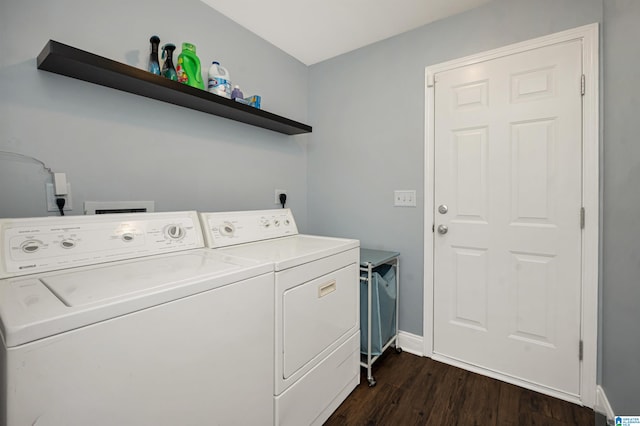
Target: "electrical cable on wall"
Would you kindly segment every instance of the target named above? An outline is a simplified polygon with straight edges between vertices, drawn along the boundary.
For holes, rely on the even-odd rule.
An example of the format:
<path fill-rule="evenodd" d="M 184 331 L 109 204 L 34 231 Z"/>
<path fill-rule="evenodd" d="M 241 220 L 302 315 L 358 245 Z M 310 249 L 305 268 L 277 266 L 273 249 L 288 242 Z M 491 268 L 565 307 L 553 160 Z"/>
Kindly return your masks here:
<path fill-rule="evenodd" d="M 44 162 L 34 157 L 19 153 L 8 151 L 0 150 L 0 154 L 5 155 L 16 157 L 23 159 L 29 160 L 36 163 L 41 165 L 45 171 L 50 173 L 54 181 L 54 185 L 58 186 L 57 185 L 57 175 L 62 175 L 63 181 L 62 186 L 66 187 L 66 178 L 63 173 L 54 173 L 51 168 L 47 166 Z M 56 197 L 55 201 L 61 216 L 64 216 L 64 207 L 66 203 L 66 199 L 61 196 L 60 197 Z M 65 195 L 67 194 L 66 189 L 62 189 L 60 193 Z"/>
<path fill-rule="evenodd" d="M 58 197 L 60 198 L 56 198 L 56 204 L 59 210 L 61 216 L 64 216 L 64 207 L 66 203 L 66 201 L 64 198 Z"/>
<path fill-rule="evenodd" d="M 53 175 L 53 171 L 42 161 L 34 157 L 22 154 L 9 151 L 0 150 L 0 154 L 8 155 L 17 157 L 30 160 L 39 164 L 47 171 Z"/>

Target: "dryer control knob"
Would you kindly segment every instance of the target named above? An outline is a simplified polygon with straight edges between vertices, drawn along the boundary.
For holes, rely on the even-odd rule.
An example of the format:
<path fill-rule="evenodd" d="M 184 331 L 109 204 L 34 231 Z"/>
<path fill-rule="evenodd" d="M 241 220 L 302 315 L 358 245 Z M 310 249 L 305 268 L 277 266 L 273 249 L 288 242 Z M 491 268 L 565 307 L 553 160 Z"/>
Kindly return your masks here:
<path fill-rule="evenodd" d="M 224 222 L 220 228 L 220 233 L 225 236 L 231 236 L 235 233 L 235 229 L 234 225 L 230 222 Z"/>
<path fill-rule="evenodd" d="M 165 233 L 168 238 L 172 240 L 178 240 L 182 239 L 185 235 L 185 230 L 179 225 L 170 225 L 166 228 Z"/>

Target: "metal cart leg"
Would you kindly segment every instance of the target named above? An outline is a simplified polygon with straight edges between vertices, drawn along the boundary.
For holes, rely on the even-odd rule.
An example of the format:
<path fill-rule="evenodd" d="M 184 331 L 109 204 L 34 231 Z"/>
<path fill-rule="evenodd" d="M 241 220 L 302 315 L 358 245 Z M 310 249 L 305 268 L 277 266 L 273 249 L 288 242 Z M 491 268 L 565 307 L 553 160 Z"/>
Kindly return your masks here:
<path fill-rule="evenodd" d="M 395 326 L 396 327 L 395 334 L 395 342 L 394 344 L 395 350 L 398 354 L 402 352 L 402 348 L 399 345 L 398 336 L 399 338 L 399 303 L 400 297 L 399 299 L 400 285 L 400 274 L 399 257 L 396 257 L 394 267 L 395 267 L 396 283 L 396 310 L 395 315 L 396 313 Z"/>
<path fill-rule="evenodd" d="M 374 379 L 372 375 L 372 361 L 371 338 L 372 316 L 372 273 L 373 267 L 371 263 L 368 263 L 367 267 L 368 277 L 367 284 L 368 282 L 368 310 L 367 315 L 368 325 L 367 329 L 368 335 L 367 346 L 367 378 L 369 383 L 369 387 L 372 387 L 376 385 L 376 381 Z"/>

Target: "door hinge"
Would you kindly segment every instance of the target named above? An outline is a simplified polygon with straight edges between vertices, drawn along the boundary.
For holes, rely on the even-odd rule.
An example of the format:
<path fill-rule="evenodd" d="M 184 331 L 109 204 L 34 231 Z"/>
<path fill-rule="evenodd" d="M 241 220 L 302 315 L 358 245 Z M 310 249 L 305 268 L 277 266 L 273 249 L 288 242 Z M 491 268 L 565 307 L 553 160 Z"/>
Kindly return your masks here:
<path fill-rule="evenodd" d="M 432 233 L 436 232 L 435 231 L 435 224 L 432 224 Z"/>
<path fill-rule="evenodd" d="M 436 78 L 435 74 L 429 73 L 427 76 L 427 87 L 433 87 L 435 86 Z"/>
<path fill-rule="evenodd" d="M 583 207 L 581 207 L 580 212 L 580 228 L 583 229 L 585 228 L 585 208 Z"/>
<path fill-rule="evenodd" d="M 586 79 L 584 74 L 582 74 L 581 77 L 581 95 L 583 96 L 585 95 L 586 85 Z"/>
<path fill-rule="evenodd" d="M 579 342 L 579 361 L 583 361 L 583 353 L 584 351 L 583 346 L 584 348 L 583 342 L 581 339 Z"/>

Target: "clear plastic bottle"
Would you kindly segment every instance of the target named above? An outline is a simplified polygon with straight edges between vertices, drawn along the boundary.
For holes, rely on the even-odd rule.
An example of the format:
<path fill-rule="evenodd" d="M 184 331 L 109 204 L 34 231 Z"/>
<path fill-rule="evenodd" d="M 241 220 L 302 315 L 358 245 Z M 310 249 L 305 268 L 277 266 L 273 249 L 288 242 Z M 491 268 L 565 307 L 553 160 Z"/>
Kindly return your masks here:
<path fill-rule="evenodd" d="M 220 66 L 219 62 L 214 61 L 209 69 L 208 76 L 208 91 L 215 94 L 229 98 L 231 98 L 231 81 L 229 73 L 224 67 Z"/>

